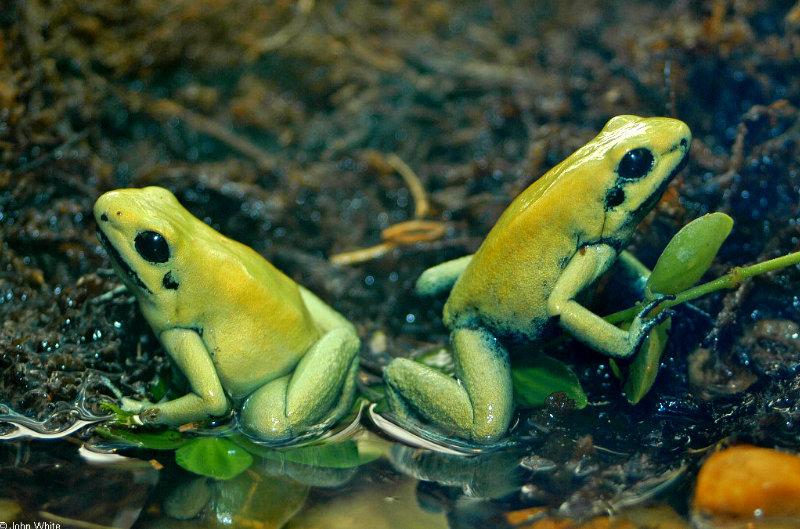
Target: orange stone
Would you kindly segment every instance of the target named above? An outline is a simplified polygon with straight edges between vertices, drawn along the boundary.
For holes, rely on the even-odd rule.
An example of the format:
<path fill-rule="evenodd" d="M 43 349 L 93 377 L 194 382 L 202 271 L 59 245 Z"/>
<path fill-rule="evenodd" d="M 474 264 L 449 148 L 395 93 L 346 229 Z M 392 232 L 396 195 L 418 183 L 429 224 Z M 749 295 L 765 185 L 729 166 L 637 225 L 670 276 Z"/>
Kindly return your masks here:
<path fill-rule="evenodd" d="M 714 453 L 703 465 L 698 475 L 694 499 L 694 508 L 697 512 L 718 517 L 737 517 L 800 516 L 800 456 L 771 449 L 745 445 L 739 445 Z"/>
<path fill-rule="evenodd" d="M 529 509 L 507 514 L 507 520 L 518 529 L 635 529 L 639 528 L 658 529 L 689 529 L 688 524 L 669 506 L 652 506 L 650 507 L 638 507 L 618 513 L 612 517 L 606 516 L 598 517 L 582 523 L 578 521 L 564 518 L 551 518 L 537 519 L 525 525 L 522 524 L 528 518 L 532 517 L 536 518 L 545 514 L 546 510 L 542 508 Z M 511 523 L 512 519 L 520 523 Z"/>

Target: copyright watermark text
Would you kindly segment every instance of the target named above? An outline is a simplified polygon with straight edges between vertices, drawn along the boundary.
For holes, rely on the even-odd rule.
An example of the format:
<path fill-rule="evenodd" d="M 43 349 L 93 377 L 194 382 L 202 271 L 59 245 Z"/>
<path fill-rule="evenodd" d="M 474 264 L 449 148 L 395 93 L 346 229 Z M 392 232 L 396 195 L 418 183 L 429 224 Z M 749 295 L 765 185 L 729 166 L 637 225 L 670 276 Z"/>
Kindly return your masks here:
<path fill-rule="evenodd" d="M 0 529 L 61 529 L 61 523 L 47 522 L 43 521 L 39 522 L 8 522 L 0 521 Z"/>

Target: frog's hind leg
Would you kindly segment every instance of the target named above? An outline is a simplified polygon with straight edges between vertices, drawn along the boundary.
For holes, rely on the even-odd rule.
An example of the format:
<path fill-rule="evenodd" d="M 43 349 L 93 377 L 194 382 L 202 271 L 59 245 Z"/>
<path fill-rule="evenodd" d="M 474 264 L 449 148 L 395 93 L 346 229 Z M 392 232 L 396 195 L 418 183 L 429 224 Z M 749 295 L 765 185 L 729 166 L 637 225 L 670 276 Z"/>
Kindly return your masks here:
<path fill-rule="evenodd" d="M 351 406 L 355 393 L 355 382 L 358 360 L 359 340 L 353 328 L 348 326 L 333 329 L 322 336 L 307 352 L 291 374 L 272 381 L 257 390 L 246 399 L 240 413 L 240 425 L 245 432 L 254 437 L 269 442 L 282 442 L 314 430 L 328 426 L 343 416 Z"/>
<path fill-rule="evenodd" d="M 482 443 L 495 441 L 504 435 L 511 420 L 513 409 L 513 395 L 508 353 L 492 334 L 482 328 L 474 329 L 455 329 L 451 336 L 453 347 L 457 380 L 421 364 L 405 359 L 396 359 L 387 367 L 384 377 L 387 383 L 389 403 L 395 411 L 401 415 L 415 414 L 458 435 Z"/>
<path fill-rule="evenodd" d="M 455 379 L 424 365 L 405 358 L 397 358 L 390 363 L 383 376 L 387 384 L 387 398 L 391 409 L 403 419 L 418 415 L 427 420 L 437 424 L 442 428 L 461 436 L 470 437 L 473 420 L 472 404 L 466 391 Z"/>

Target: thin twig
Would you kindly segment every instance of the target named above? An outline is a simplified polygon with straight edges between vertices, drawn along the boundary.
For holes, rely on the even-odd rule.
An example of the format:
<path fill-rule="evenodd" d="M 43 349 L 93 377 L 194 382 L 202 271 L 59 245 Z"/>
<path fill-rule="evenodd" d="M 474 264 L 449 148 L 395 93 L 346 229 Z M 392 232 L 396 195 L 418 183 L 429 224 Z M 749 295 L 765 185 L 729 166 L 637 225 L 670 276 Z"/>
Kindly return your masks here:
<path fill-rule="evenodd" d="M 415 207 L 415 211 L 414 218 L 419 219 L 424 218 L 429 213 L 429 205 L 424 188 L 421 183 L 418 177 L 411 167 L 406 164 L 400 157 L 393 153 L 386 155 L 386 162 L 400 174 L 414 199 Z"/>
<path fill-rule="evenodd" d="M 247 139 L 232 132 L 224 127 L 216 121 L 205 117 L 190 110 L 171 100 L 161 99 L 142 105 L 142 109 L 153 117 L 160 120 L 165 121 L 173 117 L 177 117 L 182 120 L 190 127 L 208 135 L 224 143 L 230 147 L 253 160 L 262 171 L 272 171 L 276 165 L 275 159 L 258 146 Z"/>
<path fill-rule="evenodd" d="M 443 236 L 446 231 L 446 226 L 442 222 L 421 220 L 429 213 L 430 208 L 424 187 L 413 169 L 394 153 L 390 153 L 382 160 L 402 177 L 413 198 L 415 206 L 414 219 L 392 225 L 381 232 L 382 243 L 374 246 L 358 250 L 336 254 L 328 258 L 331 263 L 341 265 L 351 265 L 381 257 L 391 250 L 398 246 L 406 245 L 435 240 Z"/>
<path fill-rule="evenodd" d="M 737 128 L 737 133 L 732 147 L 728 170 L 717 178 L 717 182 L 722 186 L 728 186 L 731 182 L 736 174 L 741 170 L 744 160 L 744 142 L 747 132 L 747 128 L 744 122 L 740 122 Z"/>
<path fill-rule="evenodd" d="M 224 143 L 234 150 L 252 159 L 261 170 L 267 172 L 273 171 L 277 164 L 274 158 L 261 148 L 247 139 L 232 132 L 216 121 L 196 113 L 169 99 L 152 99 L 143 94 L 134 92 L 121 87 L 115 86 L 102 77 L 85 70 L 85 75 L 92 80 L 95 84 L 112 93 L 133 110 L 145 112 L 155 119 L 164 122 L 172 118 L 176 117 L 184 121 L 189 127 L 208 135 Z"/>
<path fill-rule="evenodd" d="M 395 247 L 395 243 L 383 242 L 377 245 L 363 249 L 340 253 L 333 255 L 328 259 L 330 263 L 338 265 L 351 265 L 374 259 L 381 257 Z"/>
<path fill-rule="evenodd" d="M 393 225 L 383 230 L 381 235 L 384 240 L 395 244 L 412 244 L 417 242 L 432 241 L 440 238 L 447 231 L 443 223 L 436 221 L 428 221 L 415 219 Z"/>
<path fill-rule="evenodd" d="M 256 47 L 255 52 L 259 55 L 279 49 L 290 42 L 296 36 L 297 36 L 307 23 L 310 14 L 314 6 L 314 0 L 299 0 L 297 3 L 297 13 L 290 23 L 277 32 L 259 41 Z"/>
<path fill-rule="evenodd" d="M 89 128 L 75 134 L 69 138 L 63 143 L 54 149 L 25 164 L 14 169 L 11 174 L 16 175 L 29 171 L 40 166 L 63 153 L 67 149 L 71 147 L 89 136 Z"/>

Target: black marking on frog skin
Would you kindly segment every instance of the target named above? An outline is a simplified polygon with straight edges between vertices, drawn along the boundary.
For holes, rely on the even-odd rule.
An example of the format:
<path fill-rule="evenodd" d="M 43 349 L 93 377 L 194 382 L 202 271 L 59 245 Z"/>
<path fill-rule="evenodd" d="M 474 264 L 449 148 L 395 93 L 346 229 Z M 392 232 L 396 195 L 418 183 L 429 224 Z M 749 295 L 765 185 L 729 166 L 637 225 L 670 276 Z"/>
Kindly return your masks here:
<path fill-rule="evenodd" d="M 164 288 L 172 290 L 177 290 L 179 286 L 179 283 L 173 279 L 171 275 L 171 271 L 168 271 L 164 276 L 162 280 L 162 285 L 163 283 Z"/>
<path fill-rule="evenodd" d="M 616 207 L 623 203 L 625 200 L 625 194 L 623 188 L 618 184 L 614 184 L 608 191 L 606 195 L 605 202 L 605 210 L 607 211 Z"/>
<path fill-rule="evenodd" d="M 607 245 L 611 247 L 618 255 L 623 249 L 626 244 L 627 246 L 628 240 L 622 240 L 618 238 L 612 238 L 614 237 L 610 238 L 602 239 L 602 243 Z"/>
<path fill-rule="evenodd" d="M 476 330 L 482 330 L 488 333 L 494 337 L 503 345 L 516 346 L 529 344 L 547 335 L 551 329 L 551 325 L 549 319 L 544 321 L 532 320 L 528 321 L 527 325 L 509 325 L 503 320 L 498 320 L 491 318 L 484 318 L 486 320 L 474 326 L 465 327 L 461 326 L 457 328 L 470 328 Z"/>
<path fill-rule="evenodd" d="M 510 361 L 508 351 L 501 341 L 500 337 L 486 327 L 478 325 L 479 326 L 467 326 L 469 327 L 460 326 L 454 329 L 451 334 L 451 339 L 459 331 L 469 331 L 478 332 L 480 341 L 484 345 L 483 350 L 494 358 L 499 359 L 506 368 L 510 369 Z"/>
<path fill-rule="evenodd" d="M 134 283 L 141 289 L 151 294 L 153 293 L 144 283 L 133 269 L 122 257 L 102 230 L 98 229 L 97 232 L 97 236 L 108 255 L 130 279 Z"/>

